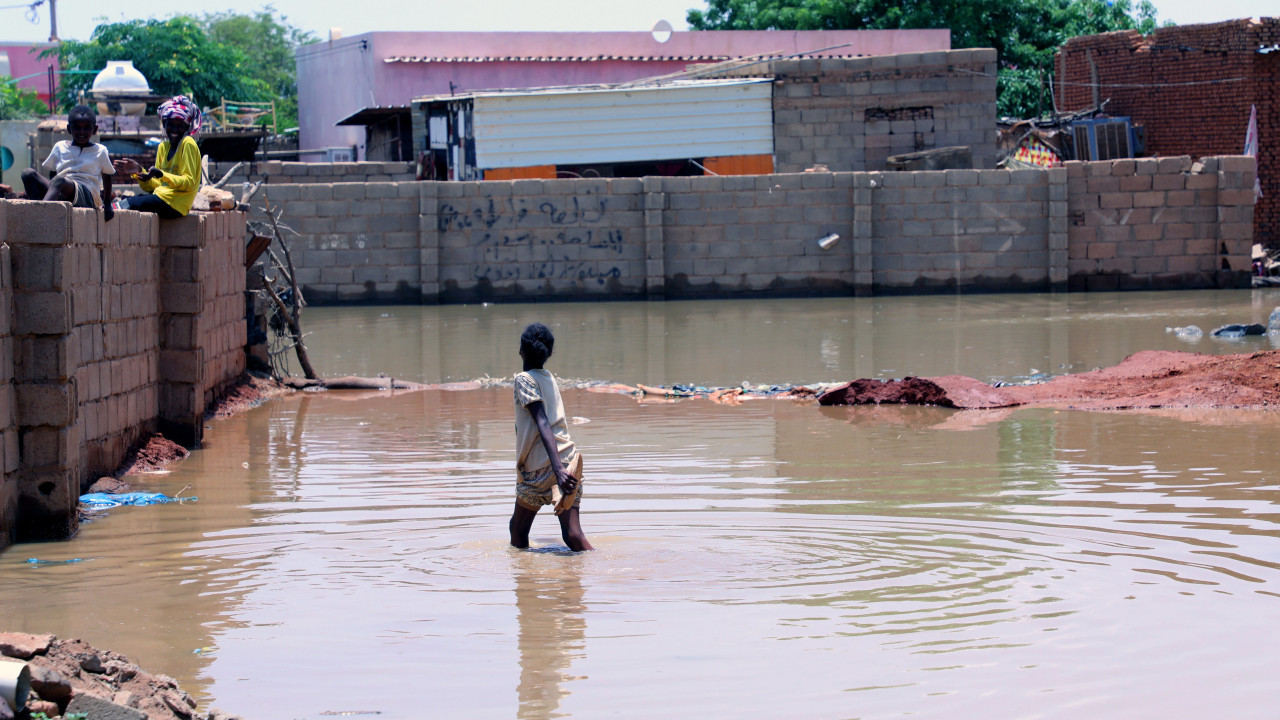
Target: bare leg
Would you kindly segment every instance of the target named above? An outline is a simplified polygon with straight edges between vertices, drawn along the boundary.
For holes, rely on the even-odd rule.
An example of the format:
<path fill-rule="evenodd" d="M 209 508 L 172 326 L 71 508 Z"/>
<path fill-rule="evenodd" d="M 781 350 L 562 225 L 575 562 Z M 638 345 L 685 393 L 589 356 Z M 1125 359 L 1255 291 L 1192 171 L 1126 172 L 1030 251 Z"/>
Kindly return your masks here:
<path fill-rule="evenodd" d="M 529 510 L 516 502 L 513 514 L 509 524 L 511 546 L 523 549 L 529 546 L 529 532 L 537 514 L 537 510 Z"/>
<path fill-rule="evenodd" d="M 62 201 L 74 203 L 76 196 L 76 188 L 74 182 L 63 178 L 57 178 L 50 182 L 48 191 L 45 195 L 43 199 L 47 201 Z"/>
<path fill-rule="evenodd" d="M 593 546 L 588 541 L 580 525 L 579 507 L 570 507 L 558 516 L 561 526 L 563 540 L 570 550 L 577 551 L 594 550 Z"/>
<path fill-rule="evenodd" d="M 40 175 L 38 171 L 29 167 L 21 172 L 21 179 L 26 197 L 33 200 L 43 199 L 49 191 L 50 187 L 49 181 Z"/>

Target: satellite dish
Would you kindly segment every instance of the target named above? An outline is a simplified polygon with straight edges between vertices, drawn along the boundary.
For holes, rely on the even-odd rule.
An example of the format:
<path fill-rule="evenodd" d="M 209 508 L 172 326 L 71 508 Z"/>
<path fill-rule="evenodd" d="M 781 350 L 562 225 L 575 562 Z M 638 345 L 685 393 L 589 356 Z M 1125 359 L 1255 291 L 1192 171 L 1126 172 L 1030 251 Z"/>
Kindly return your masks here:
<path fill-rule="evenodd" d="M 665 43 L 671 38 L 673 31 L 673 26 L 667 20 L 663 19 L 658 21 L 652 28 L 651 33 L 654 40 L 659 43 Z"/>

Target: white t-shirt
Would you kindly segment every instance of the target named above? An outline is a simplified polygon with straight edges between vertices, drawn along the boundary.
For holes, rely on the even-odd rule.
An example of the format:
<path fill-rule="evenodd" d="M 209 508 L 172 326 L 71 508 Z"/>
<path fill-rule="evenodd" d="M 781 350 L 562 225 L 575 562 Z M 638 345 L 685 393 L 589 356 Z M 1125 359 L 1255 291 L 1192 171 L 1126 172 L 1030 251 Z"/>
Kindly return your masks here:
<path fill-rule="evenodd" d="M 92 190 L 92 198 L 95 206 L 101 207 L 102 174 L 114 174 L 115 171 L 110 159 L 108 150 L 102 144 L 92 143 L 86 147 L 78 147 L 70 140 L 62 140 L 55 144 L 50 154 L 43 163 L 41 167 L 55 172 L 57 177 L 62 177 L 84 185 Z"/>

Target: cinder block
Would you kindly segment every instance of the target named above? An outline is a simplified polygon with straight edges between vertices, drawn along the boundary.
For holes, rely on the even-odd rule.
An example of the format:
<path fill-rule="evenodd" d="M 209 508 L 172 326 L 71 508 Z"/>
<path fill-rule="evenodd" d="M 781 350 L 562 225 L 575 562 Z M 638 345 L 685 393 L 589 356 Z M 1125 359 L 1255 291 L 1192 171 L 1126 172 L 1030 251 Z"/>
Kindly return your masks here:
<path fill-rule="evenodd" d="M 15 334 L 54 335 L 64 335 L 71 332 L 73 325 L 73 318 L 71 310 L 71 297 L 69 293 L 55 292 L 32 292 L 30 293 L 15 293 L 13 297 L 14 321 L 13 327 Z"/>
<path fill-rule="evenodd" d="M 43 426 L 64 427 L 75 422 L 77 403 L 75 384 L 68 382 L 56 382 L 54 383 L 19 383 L 15 385 L 17 405 L 17 423 L 23 426 Z"/>
<path fill-rule="evenodd" d="M 71 206 L 66 203 L 48 203 L 39 201 L 11 200 L 4 203 L 7 207 L 6 240 L 11 246 L 28 244 L 37 245 L 67 245 L 72 241 L 71 226 Z"/>
<path fill-rule="evenodd" d="M 183 218 L 172 220 L 167 220 L 159 226 L 159 244 L 161 248 L 174 247 L 201 247 L 205 237 L 202 226 L 206 215 L 194 213 Z"/>
<path fill-rule="evenodd" d="M 165 382 L 176 383 L 200 383 L 204 377 L 204 353 L 203 349 L 171 350 L 160 350 L 160 379 Z"/>
<path fill-rule="evenodd" d="M 204 283 L 199 281 L 194 282 L 169 282 L 161 284 L 159 296 L 161 313 L 197 314 L 203 309 Z"/>
<path fill-rule="evenodd" d="M 72 442 L 80 436 L 75 425 L 59 427 L 40 426 L 20 430 L 20 462 L 22 467 L 34 470 L 71 467 L 79 454 L 78 446 Z"/>

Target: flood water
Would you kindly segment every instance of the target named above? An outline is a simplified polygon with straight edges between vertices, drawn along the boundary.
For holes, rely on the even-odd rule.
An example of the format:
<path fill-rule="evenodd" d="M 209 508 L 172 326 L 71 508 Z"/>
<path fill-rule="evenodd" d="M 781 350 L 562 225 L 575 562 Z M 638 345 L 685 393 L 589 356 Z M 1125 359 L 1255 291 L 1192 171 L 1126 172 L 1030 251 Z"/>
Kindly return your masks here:
<path fill-rule="evenodd" d="M 820 408 L 784 400 L 640 402 L 633 397 L 568 389 L 564 396 L 586 464 L 582 518 L 596 553 L 568 554 L 548 513 L 534 524 L 532 552 L 507 548 L 505 527 L 513 504 L 513 421 L 510 388 L 454 392 L 305 394 L 208 425 L 205 447 L 170 472 L 136 479 L 138 489 L 199 496 L 195 503 L 111 510 L 67 543 L 18 545 L 0 554 L 0 629 L 52 633 L 120 651 L 153 672 L 170 673 L 201 701 L 250 718 L 425 717 L 1056 718 L 1275 717 L 1280 702 L 1280 413 L 1233 411 L 1076 412 L 1035 409 L 970 412 L 931 408 Z M 550 369 L 562 377 L 653 384 L 795 383 L 959 373 L 1011 382 L 1109 365 L 1142 348 L 1221 353 L 1271 349 L 1268 339 L 1183 341 L 1165 327 L 1265 321 L 1280 292 L 1202 291 L 1188 293 L 989 296 L 310 309 L 303 315 L 316 365 L 326 375 L 385 375 L 431 382 L 512 375 L 522 324 L 541 318 L 558 334 Z"/>

